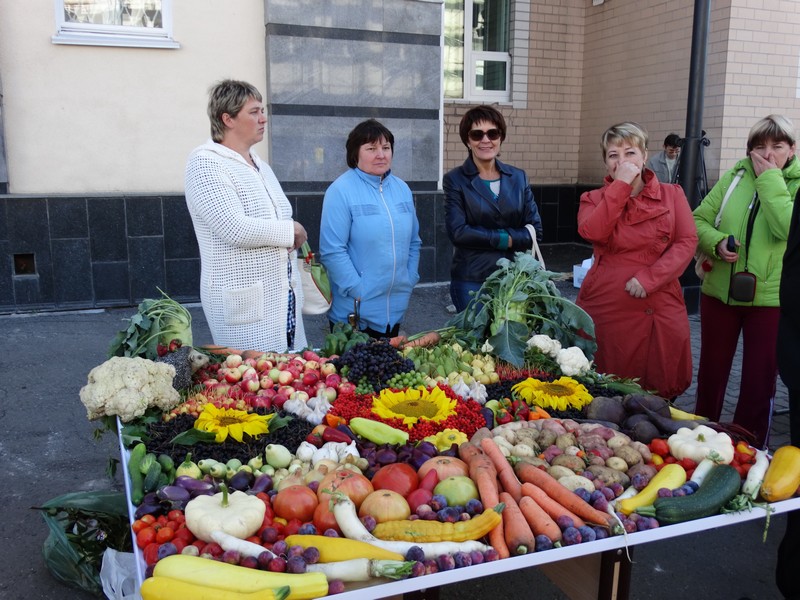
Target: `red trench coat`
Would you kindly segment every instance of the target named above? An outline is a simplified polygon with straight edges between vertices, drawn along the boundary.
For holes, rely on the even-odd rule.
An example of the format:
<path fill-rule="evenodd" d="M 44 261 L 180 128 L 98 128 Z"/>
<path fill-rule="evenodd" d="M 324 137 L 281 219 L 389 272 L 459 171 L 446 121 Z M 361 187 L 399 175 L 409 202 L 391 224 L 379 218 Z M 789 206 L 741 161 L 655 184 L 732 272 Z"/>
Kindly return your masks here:
<path fill-rule="evenodd" d="M 682 189 L 678 185 L 660 184 L 651 170 L 644 173 L 645 186 L 637 197 L 630 197 L 632 186 L 607 177 L 603 188 L 582 194 L 578 216 L 578 232 L 585 239 L 592 242 L 595 262 L 582 283 L 577 302 L 594 320 L 598 348 L 594 359 L 597 371 L 638 379 L 640 384 L 666 398 L 676 397 L 687 389 L 692 380 L 692 359 L 688 318 L 679 279 L 695 253 L 697 234 L 691 211 Z M 633 298 L 625 289 L 626 281 L 635 276 L 647 293 L 646 299 Z"/>

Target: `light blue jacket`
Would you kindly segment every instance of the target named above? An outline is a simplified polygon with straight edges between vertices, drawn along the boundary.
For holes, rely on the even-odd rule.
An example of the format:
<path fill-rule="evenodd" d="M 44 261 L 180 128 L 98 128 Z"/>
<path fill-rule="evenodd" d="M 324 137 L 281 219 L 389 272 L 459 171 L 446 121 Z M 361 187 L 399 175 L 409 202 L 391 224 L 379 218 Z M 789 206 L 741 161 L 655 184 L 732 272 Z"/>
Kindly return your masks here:
<path fill-rule="evenodd" d="M 418 221 L 412 194 L 406 183 L 388 172 L 383 178 L 365 173 L 357 168 L 352 168 L 336 179 L 327 190 L 324 197 L 320 230 L 320 249 L 321 259 L 328 272 L 332 290 L 332 305 L 328 317 L 333 322 L 347 322 L 347 317 L 354 309 L 354 299 L 360 298 L 361 327 L 369 327 L 380 332 L 402 322 L 413 288 L 419 280 L 418 268 L 421 244 Z"/>

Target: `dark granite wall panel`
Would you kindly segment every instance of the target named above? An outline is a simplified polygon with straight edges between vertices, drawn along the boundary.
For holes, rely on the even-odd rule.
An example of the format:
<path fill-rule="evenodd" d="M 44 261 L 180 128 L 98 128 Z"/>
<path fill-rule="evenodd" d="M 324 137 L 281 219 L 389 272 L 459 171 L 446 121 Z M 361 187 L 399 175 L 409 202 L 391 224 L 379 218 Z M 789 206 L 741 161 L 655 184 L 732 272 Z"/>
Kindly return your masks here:
<path fill-rule="evenodd" d="M 13 270 L 13 263 L 11 254 L 9 250 L 10 245 L 7 241 L 0 239 L 0 312 L 13 307 L 15 303 L 13 279 L 12 280 Z"/>
<path fill-rule="evenodd" d="M 88 209 L 92 261 L 128 261 L 127 239 L 125 219 L 125 201 L 123 197 L 110 197 L 106 198 L 88 198 Z"/>
<path fill-rule="evenodd" d="M 163 234 L 164 228 L 163 229 L 162 201 L 161 197 L 137 197 L 125 197 L 125 210 L 127 226 L 127 234 L 129 237 L 152 236 L 159 236 Z"/>
<path fill-rule="evenodd" d="M 56 239 L 52 240 L 54 296 L 55 304 L 60 307 L 79 306 L 92 298 L 86 296 L 92 289 L 91 261 L 88 238 L 83 239 Z"/>
<path fill-rule="evenodd" d="M 8 237 L 7 214 L 6 215 L 7 200 L 4 198 L 0 198 L 0 240 L 6 240 Z"/>
<path fill-rule="evenodd" d="M 183 196 L 167 196 L 162 198 L 163 214 L 164 241 L 165 259 L 180 259 L 199 258 L 199 250 L 190 215 Z"/>
<path fill-rule="evenodd" d="M 138 303 L 145 298 L 156 298 L 160 296 L 157 287 L 169 294 L 165 287 L 165 271 L 163 255 L 163 239 L 159 237 L 130 237 L 128 241 L 130 259 L 129 260 L 129 270 L 131 297 L 134 303 Z"/>
<path fill-rule="evenodd" d="M 47 202 L 50 227 L 50 235 L 52 239 L 67 238 L 88 238 L 88 227 L 87 204 L 86 198 L 49 198 Z"/>
<path fill-rule="evenodd" d="M 166 286 L 169 291 L 169 295 L 174 299 L 180 301 L 197 301 L 199 297 L 200 279 L 200 258 L 188 258 L 190 259 L 165 260 L 165 272 Z"/>
<path fill-rule="evenodd" d="M 92 266 L 95 305 L 100 306 L 123 306 L 132 304 L 131 300 L 129 272 L 129 266 L 127 262 L 95 262 Z"/>

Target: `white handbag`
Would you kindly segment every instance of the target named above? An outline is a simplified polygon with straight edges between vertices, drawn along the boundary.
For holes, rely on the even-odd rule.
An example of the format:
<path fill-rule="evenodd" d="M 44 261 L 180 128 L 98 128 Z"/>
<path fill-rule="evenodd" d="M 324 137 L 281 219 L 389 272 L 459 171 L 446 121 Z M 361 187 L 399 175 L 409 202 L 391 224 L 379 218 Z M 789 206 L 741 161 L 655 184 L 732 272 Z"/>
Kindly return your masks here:
<path fill-rule="evenodd" d="M 317 261 L 307 242 L 300 248 L 298 253 L 297 266 L 300 272 L 300 277 L 304 296 L 302 310 L 302 314 L 309 315 L 318 315 L 326 313 L 329 309 L 331 304 L 331 289 L 326 270 L 322 264 Z"/>
<path fill-rule="evenodd" d="M 530 235 L 532 240 L 532 244 L 531 253 L 534 258 L 541 264 L 542 269 L 546 269 L 545 263 L 537 240 L 537 233 L 535 227 L 531 224 L 526 224 L 525 227 L 528 231 Z"/>

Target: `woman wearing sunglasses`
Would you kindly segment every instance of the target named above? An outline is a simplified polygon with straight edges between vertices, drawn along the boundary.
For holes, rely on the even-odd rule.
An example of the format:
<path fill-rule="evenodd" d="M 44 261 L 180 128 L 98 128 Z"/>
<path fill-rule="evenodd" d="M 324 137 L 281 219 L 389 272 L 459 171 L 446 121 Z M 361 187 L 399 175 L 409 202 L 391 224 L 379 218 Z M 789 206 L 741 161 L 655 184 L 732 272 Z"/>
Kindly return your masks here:
<path fill-rule="evenodd" d="M 506 136 L 506 124 L 501 112 L 490 106 L 483 105 L 472 108 L 463 115 L 459 128 L 460 137 L 467 149 L 469 155 L 463 164 L 447 173 L 444 178 L 446 228 L 454 249 L 451 270 L 451 297 L 457 311 L 464 311 L 471 298 L 471 293 L 477 292 L 484 280 L 497 269 L 496 262 L 502 258 L 512 259 L 515 252 L 529 250 L 532 246 L 532 238 L 525 225 L 533 225 L 537 233 L 537 240 L 541 240 L 542 228 L 540 216 L 525 172 L 496 160 Z"/>

